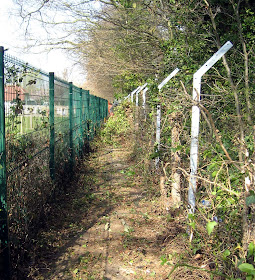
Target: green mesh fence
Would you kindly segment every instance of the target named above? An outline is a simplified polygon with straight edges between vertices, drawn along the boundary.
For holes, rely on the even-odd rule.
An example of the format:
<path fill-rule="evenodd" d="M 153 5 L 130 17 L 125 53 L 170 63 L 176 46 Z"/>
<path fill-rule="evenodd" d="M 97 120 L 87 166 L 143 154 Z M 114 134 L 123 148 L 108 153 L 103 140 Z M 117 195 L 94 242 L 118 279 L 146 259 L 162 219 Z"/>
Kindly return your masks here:
<path fill-rule="evenodd" d="M 0 219 L 1 223 L 0 230 L 0 279 L 9 279 L 10 275 L 9 266 L 10 251 L 22 260 L 24 252 L 23 248 L 31 242 L 31 236 L 36 233 L 37 226 L 42 216 L 47 214 L 47 203 L 55 194 L 57 187 L 64 186 L 63 182 L 70 179 L 77 160 L 82 154 L 87 143 L 94 138 L 96 128 L 100 127 L 101 122 L 108 116 L 107 100 L 89 94 L 89 90 L 84 90 L 58 78 L 54 77 L 54 73 L 46 73 L 5 53 L 1 46 L 0 65 L 0 93 L 1 97 L 0 104 L 0 120 L 1 124 L 0 147 L 1 151 L 0 180 Z M 8 235 L 8 225 L 9 223 L 10 241 Z"/>

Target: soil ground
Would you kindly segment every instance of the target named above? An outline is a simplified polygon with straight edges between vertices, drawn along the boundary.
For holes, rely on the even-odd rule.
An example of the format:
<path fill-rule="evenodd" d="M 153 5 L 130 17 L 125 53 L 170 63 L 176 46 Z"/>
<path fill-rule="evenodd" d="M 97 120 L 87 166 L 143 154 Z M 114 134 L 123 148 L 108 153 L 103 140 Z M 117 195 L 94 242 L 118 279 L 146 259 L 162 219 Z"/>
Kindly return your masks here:
<path fill-rule="evenodd" d="M 122 280 L 141 279 L 210 279 L 207 272 L 187 270 L 187 268 L 179 268 L 168 278 L 168 275 L 176 261 L 182 259 L 189 250 L 186 246 L 186 240 L 184 224 L 181 215 L 162 215 L 160 208 L 160 202 L 158 197 L 150 193 L 150 189 L 144 184 L 136 171 L 135 163 L 132 159 L 133 150 L 129 143 L 123 143 L 118 149 L 110 145 L 106 146 L 99 145 L 98 149 L 82 162 L 79 168 L 77 177 L 66 194 L 59 197 L 52 209 L 51 214 L 46 222 L 45 227 L 40 233 L 38 237 L 39 242 L 36 246 L 29 279 L 52 280 L 60 279 L 65 280 L 70 279 Z"/>

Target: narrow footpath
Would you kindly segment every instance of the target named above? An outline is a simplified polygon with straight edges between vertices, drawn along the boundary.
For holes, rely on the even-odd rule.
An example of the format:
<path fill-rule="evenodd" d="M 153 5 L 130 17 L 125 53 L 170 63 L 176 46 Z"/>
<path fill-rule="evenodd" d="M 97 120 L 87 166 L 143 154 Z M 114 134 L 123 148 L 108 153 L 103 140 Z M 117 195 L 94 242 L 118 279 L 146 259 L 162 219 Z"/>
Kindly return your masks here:
<path fill-rule="evenodd" d="M 173 267 L 168 264 L 174 264 L 175 256 L 179 257 L 185 248 L 183 248 L 182 235 L 185 231 L 180 221 L 171 217 L 171 215 L 161 215 L 159 208 L 159 197 L 150 195 L 150 190 L 144 185 L 136 172 L 136 167 L 132 159 L 132 148 L 127 144 L 118 148 L 108 147 L 100 148 L 83 163 L 74 193 L 70 191 L 64 202 L 65 207 L 60 206 L 56 214 L 51 217 L 54 226 L 41 233 L 42 247 L 48 242 L 46 250 L 42 252 L 38 251 L 37 254 L 41 254 L 40 265 L 32 272 L 33 276 L 31 279 L 45 279 L 49 280 L 62 279 L 101 280 L 158 279 L 182 279 L 182 277 L 166 278 Z M 187 280 L 192 278 L 183 277 Z M 206 277 L 200 279 L 211 279 Z"/>

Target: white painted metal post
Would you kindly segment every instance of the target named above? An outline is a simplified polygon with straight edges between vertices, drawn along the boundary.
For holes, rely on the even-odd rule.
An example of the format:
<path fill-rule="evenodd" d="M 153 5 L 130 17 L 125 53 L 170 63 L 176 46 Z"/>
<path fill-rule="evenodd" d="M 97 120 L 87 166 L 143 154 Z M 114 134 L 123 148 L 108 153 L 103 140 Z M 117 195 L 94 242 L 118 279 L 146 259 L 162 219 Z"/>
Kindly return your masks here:
<path fill-rule="evenodd" d="M 143 102 L 142 106 L 144 111 L 144 116 L 145 122 L 147 117 L 146 114 L 146 93 L 148 90 L 147 86 L 143 91 Z"/>
<path fill-rule="evenodd" d="M 140 90 L 139 90 L 137 91 L 136 92 L 136 105 L 138 108 L 139 102 L 139 94 Z"/>
<path fill-rule="evenodd" d="M 197 178 L 196 179 L 197 174 L 198 156 L 198 146 L 199 142 L 198 141 L 199 132 L 200 110 L 198 106 L 194 105 L 192 107 L 191 136 L 191 140 L 190 161 L 190 179 L 188 195 L 188 201 L 190 208 L 190 213 L 194 213 L 195 209 L 195 198 Z M 229 40 L 193 75 L 193 100 L 196 102 L 200 102 L 201 82 L 201 77 L 221 58 L 233 45 Z"/>
<path fill-rule="evenodd" d="M 147 85 L 147 83 L 146 83 L 136 91 L 136 106 L 140 105 L 139 104 L 139 94 Z"/>
<path fill-rule="evenodd" d="M 160 134 L 161 130 L 160 132 L 161 124 L 161 106 L 159 105 L 157 105 L 156 122 L 156 143 L 157 147 L 156 152 L 159 152 L 160 148 Z M 159 155 L 155 160 L 155 164 L 156 168 L 158 168 L 159 162 Z"/>
<path fill-rule="evenodd" d="M 148 89 L 147 86 L 143 91 L 143 102 L 142 106 L 145 110 L 146 102 L 146 93 Z"/>
<path fill-rule="evenodd" d="M 131 101 L 133 104 L 133 97 L 136 92 L 140 89 L 140 86 L 139 86 L 134 90 L 132 91 L 130 95 L 131 95 Z"/>
<path fill-rule="evenodd" d="M 161 90 L 170 80 L 172 78 L 179 72 L 179 69 L 177 68 L 169 74 L 158 86 L 158 89 Z"/>
<path fill-rule="evenodd" d="M 156 151 L 157 153 L 160 149 L 160 138 L 161 120 L 161 106 L 159 105 L 157 105 L 156 123 L 156 143 L 157 147 Z M 171 74 L 166 77 L 158 86 L 159 92 L 167 83 L 167 82 L 179 72 L 179 70 L 177 67 L 175 70 L 171 72 Z M 155 164 L 156 168 L 158 168 L 159 162 L 159 158 L 158 156 L 155 160 Z"/>
<path fill-rule="evenodd" d="M 125 98 L 124 96 L 124 100 L 129 99 L 131 96 L 131 94 L 127 95 Z"/>

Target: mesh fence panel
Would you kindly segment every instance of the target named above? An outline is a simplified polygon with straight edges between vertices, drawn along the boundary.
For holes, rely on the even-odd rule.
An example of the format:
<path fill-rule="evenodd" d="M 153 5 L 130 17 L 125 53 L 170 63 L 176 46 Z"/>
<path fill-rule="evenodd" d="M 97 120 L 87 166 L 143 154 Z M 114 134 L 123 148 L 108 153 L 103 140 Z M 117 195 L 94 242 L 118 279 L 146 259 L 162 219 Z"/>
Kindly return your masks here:
<path fill-rule="evenodd" d="M 56 80 L 54 84 L 55 88 L 54 93 L 54 117 L 55 139 L 55 154 L 54 152 L 56 178 L 58 182 L 63 182 L 66 178 L 65 173 L 68 168 L 68 160 L 70 156 L 69 133 L 70 135 L 69 120 L 69 114 L 70 116 L 69 107 L 69 84 L 59 80 Z"/>
<path fill-rule="evenodd" d="M 77 87 L 52 75 L 35 68 L 8 54 L 4 54 L 4 104 L 0 104 L 5 113 L 5 144 L 0 151 L 2 155 L 6 146 L 6 172 L 7 184 L 3 183 L 5 176 L 1 176 L 0 196 L 4 197 L 7 190 L 10 239 L 12 255 L 22 261 L 27 248 L 38 229 L 39 222 L 47 213 L 47 206 L 49 202 L 59 190 L 63 191 L 64 182 L 69 179 L 74 167 L 86 144 L 94 137 L 95 129 L 107 115 L 107 100 L 90 95 L 88 91 Z M 3 238 L 5 231 L 0 228 L 0 242 L 7 242 Z M 0 268 L 0 276 L 5 275 Z M 18 265 L 17 259 L 13 261 Z M 4 200 L 0 205 L 5 205 Z"/>

